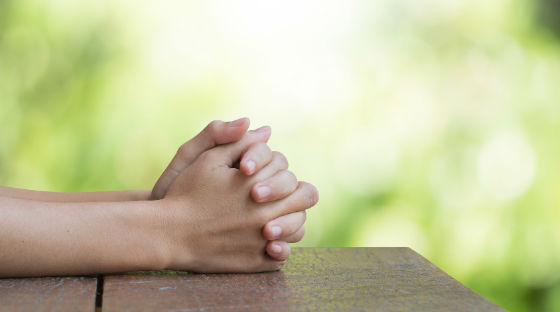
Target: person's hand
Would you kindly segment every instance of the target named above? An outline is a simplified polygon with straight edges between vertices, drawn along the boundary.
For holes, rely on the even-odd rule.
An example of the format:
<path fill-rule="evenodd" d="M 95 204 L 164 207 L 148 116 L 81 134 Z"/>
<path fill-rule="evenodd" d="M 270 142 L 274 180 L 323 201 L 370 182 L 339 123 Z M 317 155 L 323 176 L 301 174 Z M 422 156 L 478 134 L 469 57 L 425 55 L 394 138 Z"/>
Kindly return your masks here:
<path fill-rule="evenodd" d="M 190 140 L 180 146 L 177 152 L 152 189 L 151 199 L 156 200 L 163 199 L 169 187 L 178 176 L 204 152 L 211 149 L 217 145 L 235 142 L 241 139 L 247 133 L 250 123 L 249 118 L 242 118 L 231 122 L 226 122 L 215 120 L 209 123 L 200 133 Z M 257 131 L 250 131 L 251 142 L 267 142 L 270 136 L 270 128 L 266 127 L 262 127 Z"/>
<path fill-rule="evenodd" d="M 298 183 L 296 176 L 290 171 L 288 171 L 288 162 L 286 158 L 282 153 L 276 151 L 272 152 L 266 143 L 258 142 L 250 146 L 248 150 L 244 153 L 240 162 L 240 170 L 248 176 L 256 173 L 258 182 L 251 187 L 251 196 L 256 202 L 263 203 L 277 201 L 287 197 L 297 189 Z M 291 250 L 289 243 L 294 243 L 300 241 L 303 237 L 305 233 L 304 224 L 306 220 L 306 211 L 299 211 L 293 213 L 281 216 L 267 223 L 263 228 L 263 235 L 269 242 L 266 247 L 266 250 L 269 255 L 277 260 L 285 260 L 289 257 Z M 257 164 L 253 166 L 247 166 L 252 161 Z"/>
<path fill-rule="evenodd" d="M 249 195 L 255 183 L 267 180 L 280 172 L 279 162 L 272 160 L 263 168 L 250 176 L 243 174 L 240 169 L 235 168 L 235 164 L 252 145 L 250 137 L 245 137 L 238 142 L 216 147 L 203 153 L 180 174 L 170 186 L 164 199 L 167 207 L 163 213 L 167 215 L 164 235 L 168 237 L 170 258 L 168 267 L 172 269 L 184 269 L 197 272 L 254 272 L 275 270 L 280 269 L 284 262 L 270 258 L 264 251 L 267 241 L 262 234 L 263 226 L 268 222 L 312 207 L 318 200 L 317 190 L 310 184 L 301 181 L 290 195 L 282 199 L 265 203 L 256 203 Z M 252 154 L 263 156 L 266 152 Z"/>
<path fill-rule="evenodd" d="M 169 187 L 178 176 L 204 152 L 211 149 L 220 144 L 225 144 L 238 141 L 243 137 L 247 137 L 247 143 L 252 145 L 237 165 L 245 175 L 250 176 L 268 164 L 271 160 L 279 168 L 275 175 L 254 185 L 251 191 L 252 198 L 256 201 L 261 203 L 279 200 L 289 195 L 297 186 L 297 180 L 291 172 L 287 171 L 288 163 L 285 157 L 279 152 L 262 153 L 262 149 L 269 148 L 264 144 L 268 141 L 271 132 L 269 127 L 262 127 L 256 130 L 247 132 L 250 123 L 247 118 L 242 118 L 232 122 L 213 121 L 201 132 L 195 137 L 182 145 L 153 188 L 151 198 L 160 199 L 164 197 Z M 278 260 L 287 259 L 290 253 L 290 247 L 287 243 L 299 242 L 303 237 L 305 230 L 303 225 L 306 219 L 305 211 L 282 216 L 266 224 L 263 229 L 263 236 L 271 241 L 266 248 L 269 255 Z"/>

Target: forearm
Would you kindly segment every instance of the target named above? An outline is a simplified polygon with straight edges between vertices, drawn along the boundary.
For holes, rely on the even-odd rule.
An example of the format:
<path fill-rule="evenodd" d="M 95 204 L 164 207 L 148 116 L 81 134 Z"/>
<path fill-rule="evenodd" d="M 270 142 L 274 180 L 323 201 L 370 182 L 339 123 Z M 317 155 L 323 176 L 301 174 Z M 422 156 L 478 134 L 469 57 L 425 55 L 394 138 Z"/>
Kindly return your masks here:
<path fill-rule="evenodd" d="M 0 197 L 50 202 L 113 202 L 126 201 L 149 200 L 151 190 L 137 190 L 115 191 L 89 192 L 77 192 L 73 193 L 67 192 L 56 192 L 36 191 L 23 189 L 4 187 L 0 186 Z"/>
<path fill-rule="evenodd" d="M 20 276 L 69 275 L 119 272 L 135 270 L 149 270 L 165 268 L 167 251 L 162 229 L 163 225 L 160 210 L 161 201 L 112 202 L 94 203 L 52 203 L 6 198 L 0 198 L 0 277 Z"/>

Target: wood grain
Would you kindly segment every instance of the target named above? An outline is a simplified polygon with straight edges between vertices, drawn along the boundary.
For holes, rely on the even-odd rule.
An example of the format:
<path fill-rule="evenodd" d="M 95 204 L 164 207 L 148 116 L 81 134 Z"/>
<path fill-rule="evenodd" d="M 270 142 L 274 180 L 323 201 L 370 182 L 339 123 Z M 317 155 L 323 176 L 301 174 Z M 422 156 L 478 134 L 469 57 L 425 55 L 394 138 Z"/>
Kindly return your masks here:
<path fill-rule="evenodd" d="M 97 279 L 94 277 L 43 277 L 39 278 L 24 278 L 0 279 L 0 311 L 95 311 L 95 305 L 96 289 Z"/>
<path fill-rule="evenodd" d="M 246 311 L 463 311 L 503 311 L 502 309 L 456 281 L 409 248 L 294 248 L 290 260 L 280 272 L 252 274 L 197 274 L 177 275 L 167 272 L 159 274 L 137 274 L 106 276 L 104 285 L 103 312 L 118 311 L 221 311 L 225 310 Z"/>

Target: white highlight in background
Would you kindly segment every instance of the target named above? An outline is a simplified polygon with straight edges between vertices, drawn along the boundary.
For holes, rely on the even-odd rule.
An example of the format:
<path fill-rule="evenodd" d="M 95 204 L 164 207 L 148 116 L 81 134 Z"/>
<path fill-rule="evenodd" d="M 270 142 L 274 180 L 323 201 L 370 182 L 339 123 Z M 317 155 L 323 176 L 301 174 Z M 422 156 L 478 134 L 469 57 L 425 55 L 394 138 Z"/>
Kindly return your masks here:
<path fill-rule="evenodd" d="M 497 135 L 489 140 L 482 148 L 478 156 L 477 169 L 478 180 L 483 191 L 495 198 L 503 201 L 512 200 L 524 194 L 529 189 L 533 182 L 535 176 L 537 164 L 534 150 L 525 137 L 519 133 L 513 132 L 509 132 Z"/>

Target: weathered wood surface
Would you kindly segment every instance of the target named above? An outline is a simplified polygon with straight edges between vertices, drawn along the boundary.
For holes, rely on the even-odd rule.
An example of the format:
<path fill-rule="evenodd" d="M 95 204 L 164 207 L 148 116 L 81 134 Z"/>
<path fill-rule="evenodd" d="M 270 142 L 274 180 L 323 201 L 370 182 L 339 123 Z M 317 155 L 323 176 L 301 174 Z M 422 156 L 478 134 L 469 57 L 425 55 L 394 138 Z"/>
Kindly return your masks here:
<path fill-rule="evenodd" d="M 294 248 L 290 259 L 281 272 L 250 274 L 124 275 L 106 276 L 104 286 L 103 311 L 216 311 L 230 310 L 241 311 L 432 311 L 503 311 L 502 309 L 469 289 L 440 270 L 428 261 L 409 248 Z"/>
<path fill-rule="evenodd" d="M 95 311 L 95 304 L 97 281 L 96 277 L 42 277 L 40 278 L 24 278 L 0 279 L 0 311 Z"/>

